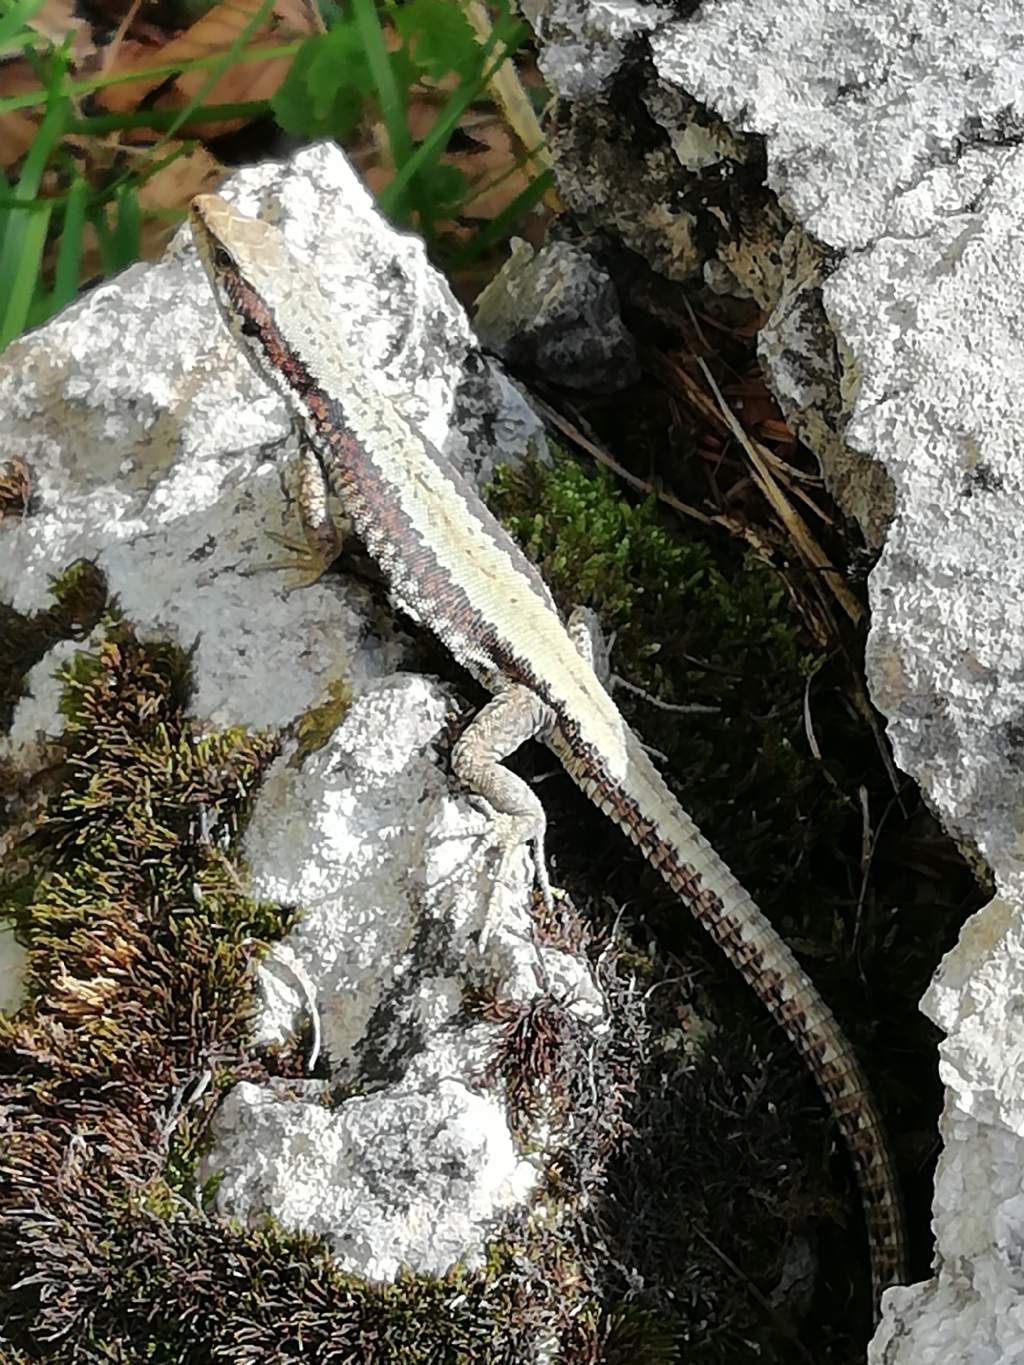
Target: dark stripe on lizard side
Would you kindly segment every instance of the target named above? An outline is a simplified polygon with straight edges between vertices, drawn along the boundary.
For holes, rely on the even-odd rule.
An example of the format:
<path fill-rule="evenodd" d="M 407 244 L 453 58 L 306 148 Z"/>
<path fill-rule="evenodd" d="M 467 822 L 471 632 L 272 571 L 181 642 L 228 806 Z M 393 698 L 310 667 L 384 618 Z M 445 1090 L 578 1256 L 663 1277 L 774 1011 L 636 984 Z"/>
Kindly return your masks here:
<path fill-rule="evenodd" d="M 334 490 L 374 559 L 379 563 L 392 590 L 420 619 L 427 620 L 456 657 L 472 666 L 505 671 L 515 679 L 536 687 L 537 682 L 526 660 L 518 658 L 505 641 L 499 641 L 496 627 L 482 618 L 458 583 L 441 567 L 431 546 L 424 541 L 402 509 L 402 491 L 383 476 L 371 453 L 352 431 L 341 400 L 324 392 L 300 355 L 286 343 L 265 300 L 232 268 L 224 266 L 221 278 L 233 311 L 227 315 L 234 331 L 240 326 L 246 351 L 253 355 L 258 348 L 263 362 L 256 367 L 298 410 Z M 423 448 L 440 467 L 454 492 L 465 504 L 465 515 L 474 517 L 509 558 L 511 566 L 548 605 L 552 601 L 544 582 L 457 471 L 424 439 Z"/>
<path fill-rule="evenodd" d="M 392 486 L 381 478 L 370 449 L 356 440 L 342 400 L 324 391 L 299 353 L 287 344 L 266 301 L 235 270 L 225 267 L 222 279 L 236 315 L 242 318 L 241 331 L 247 341 L 261 350 L 266 364 L 258 368 L 293 403 L 302 402 L 307 428 L 338 487 L 336 491 L 348 510 L 372 478 L 382 496 L 364 499 L 383 528 L 387 507 L 401 501 L 402 489 L 393 488 L 389 499 L 384 491 Z M 487 535 L 497 549 L 507 558 L 517 579 L 522 579 L 557 617 L 550 592 L 535 566 L 518 547 L 454 464 L 419 431 L 409 430 L 423 453 L 440 471 L 454 501 L 463 505 L 465 516 Z M 398 516 L 386 523 L 394 534 L 392 545 L 413 548 L 412 528 Z"/>

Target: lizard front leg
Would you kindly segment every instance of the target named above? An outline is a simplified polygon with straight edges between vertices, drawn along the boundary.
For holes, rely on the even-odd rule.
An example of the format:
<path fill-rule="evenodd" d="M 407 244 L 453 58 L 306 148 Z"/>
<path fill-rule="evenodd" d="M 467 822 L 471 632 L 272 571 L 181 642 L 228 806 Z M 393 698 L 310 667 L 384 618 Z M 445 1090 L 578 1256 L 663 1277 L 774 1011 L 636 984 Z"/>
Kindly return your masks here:
<path fill-rule="evenodd" d="M 543 806 L 526 782 L 504 766 L 502 761 L 529 738 L 545 739 L 554 722 L 549 708 L 529 688 L 517 683 L 502 690 L 479 712 L 453 747 L 451 761 L 453 773 L 471 792 L 484 798 L 496 812 L 501 856 L 497 880 L 503 880 L 512 857 L 525 842 L 532 845 L 537 883 L 547 909 L 553 906 L 544 853 L 546 819 Z"/>
<path fill-rule="evenodd" d="M 316 583 L 340 552 L 343 537 L 331 514 L 329 503 L 330 487 L 319 457 L 304 433 L 300 429 L 297 480 L 297 503 L 303 534 L 303 541 L 268 531 L 269 538 L 289 551 L 291 558 L 260 565 L 258 571 L 288 569 L 292 571 L 289 587 L 305 587 Z"/>

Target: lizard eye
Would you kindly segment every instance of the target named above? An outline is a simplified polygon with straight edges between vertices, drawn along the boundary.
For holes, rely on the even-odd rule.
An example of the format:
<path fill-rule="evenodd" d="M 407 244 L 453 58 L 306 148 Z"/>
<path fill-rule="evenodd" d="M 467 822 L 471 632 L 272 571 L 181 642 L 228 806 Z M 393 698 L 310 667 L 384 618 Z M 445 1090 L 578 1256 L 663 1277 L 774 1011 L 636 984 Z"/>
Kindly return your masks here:
<path fill-rule="evenodd" d="M 214 247 L 213 256 L 214 263 L 218 268 L 227 270 L 234 267 L 234 262 L 230 254 L 224 247 L 218 245 Z"/>

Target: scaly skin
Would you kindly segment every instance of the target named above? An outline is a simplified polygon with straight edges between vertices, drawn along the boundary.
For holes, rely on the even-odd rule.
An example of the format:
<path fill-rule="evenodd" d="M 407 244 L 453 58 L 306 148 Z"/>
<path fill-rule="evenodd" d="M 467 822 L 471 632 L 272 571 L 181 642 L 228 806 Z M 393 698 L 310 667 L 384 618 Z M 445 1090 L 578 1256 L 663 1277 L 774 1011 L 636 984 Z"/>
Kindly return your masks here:
<path fill-rule="evenodd" d="M 290 252 L 280 231 L 241 214 L 217 196 L 205 195 L 192 204 L 193 232 L 225 323 L 257 371 L 286 397 L 309 447 L 388 582 L 394 603 L 433 630 L 454 657 L 496 695 L 452 754 L 455 771 L 512 821 L 516 841 L 532 840 L 542 869 L 543 812 L 532 792 L 499 761 L 533 734 L 551 746 L 575 782 L 632 840 L 726 953 L 798 1049 L 824 1095 L 851 1153 L 865 1209 L 876 1311 L 882 1289 L 904 1278 L 904 1236 L 897 1182 L 878 1109 L 860 1065 L 832 1014 L 787 946 L 676 801 L 560 618 L 542 578 L 460 474 L 380 393 L 359 357 L 343 348 L 314 272 Z"/>

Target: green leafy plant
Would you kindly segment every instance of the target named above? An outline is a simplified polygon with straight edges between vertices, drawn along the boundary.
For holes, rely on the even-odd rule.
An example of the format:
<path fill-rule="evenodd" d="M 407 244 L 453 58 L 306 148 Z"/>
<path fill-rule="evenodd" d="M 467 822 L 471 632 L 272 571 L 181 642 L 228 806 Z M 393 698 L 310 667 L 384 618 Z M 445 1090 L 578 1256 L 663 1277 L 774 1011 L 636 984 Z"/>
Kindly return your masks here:
<path fill-rule="evenodd" d="M 381 208 L 398 222 L 414 221 L 429 241 L 437 221 L 456 212 L 468 195 L 463 173 L 439 160 L 462 116 L 482 94 L 499 68 L 521 44 L 529 31 L 525 23 L 512 17 L 504 0 L 487 42 L 480 44 L 462 10 L 450 0 L 413 0 L 385 11 L 401 44 L 391 49 L 387 44 L 382 10 L 371 0 L 353 0 L 351 12 L 338 18 L 324 35 L 306 41 L 271 104 L 277 119 L 284 130 L 299 136 L 347 138 L 369 108 L 378 113 L 386 132 L 396 173 L 380 196 Z M 406 116 L 410 92 L 424 79 L 439 82 L 452 73 L 459 78 L 428 134 L 417 146 L 409 135 Z M 517 214 L 537 200 L 551 182 L 549 174 L 536 177 L 514 208 Z"/>
<path fill-rule="evenodd" d="M 465 111 L 484 96 L 498 69 L 526 38 L 527 25 L 512 18 L 503 0 L 486 41 L 479 40 L 457 0 L 415 0 L 395 8 L 369 0 L 354 0 L 350 8 L 328 12 L 328 31 L 291 43 L 252 48 L 247 44 L 271 13 L 272 0 L 262 2 L 225 52 L 140 70 L 103 72 L 78 80 L 70 68 L 70 42 L 56 45 L 28 26 L 43 0 L 0 0 L 0 56 L 18 53 L 32 63 L 40 88 L 0 99 L 0 115 L 41 107 L 43 116 L 14 184 L 0 172 L 0 350 L 27 328 L 39 325 L 70 302 L 79 288 L 87 226 L 95 233 L 103 275 L 112 275 L 139 257 L 143 215 L 138 192 L 148 179 L 195 146 L 185 138 L 190 126 L 272 114 L 283 129 L 296 136 L 346 139 L 367 116 L 381 119 L 394 175 L 381 196 L 381 207 L 397 222 L 414 225 L 432 242 L 438 222 L 457 215 L 470 194 L 463 174 L 440 159 Z M 204 69 L 206 78 L 181 110 L 81 115 L 79 101 L 103 88 L 144 76 L 171 78 Z M 140 126 L 160 129 L 160 138 L 144 153 L 98 184 L 84 174 L 69 141 L 103 137 Z M 273 99 L 216 105 L 203 102 L 216 82 L 233 63 L 259 61 L 272 56 L 293 58 L 286 79 Z M 549 171 L 535 177 L 487 228 L 480 241 L 463 247 L 457 263 L 468 260 L 501 238 L 552 183 Z M 439 84 L 454 75 L 455 87 L 441 93 L 436 122 L 417 143 L 408 131 L 407 114 L 412 94 L 425 80 Z M 55 242 L 55 255 L 43 254 Z"/>
<path fill-rule="evenodd" d="M 74 82 L 69 75 L 69 40 L 59 46 L 45 41 L 26 26 L 43 0 L 23 0 L 0 15 L 0 53 L 19 50 L 29 59 L 40 82 L 41 90 L 0 100 L 0 114 L 43 104 L 43 117 L 14 186 L 0 173 L 0 350 L 28 327 L 39 325 L 71 301 L 78 289 L 86 222 L 91 224 L 96 234 L 104 274 L 113 274 L 138 258 L 142 216 L 137 193 L 144 181 L 189 149 L 183 142 L 161 158 L 159 151 L 184 124 L 202 111 L 204 117 L 225 116 L 223 109 L 202 108 L 202 100 L 222 72 L 238 55 L 272 8 L 272 0 L 265 0 L 226 52 L 211 60 L 171 66 L 168 74 L 177 74 L 188 67 L 210 66 L 209 75 L 190 102 L 170 116 L 162 136 L 143 159 L 95 191 L 79 173 L 64 142 L 69 135 L 97 135 L 142 122 L 153 123 L 153 116 L 78 117 L 74 100 L 112 83 L 138 78 L 138 71 Z M 52 286 L 45 283 L 42 252 L 50 235 L 58 241 Z M 54 168 L 63 184 L 57 192 L 44 192 L 43 174 Z"/>

